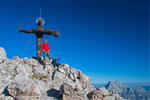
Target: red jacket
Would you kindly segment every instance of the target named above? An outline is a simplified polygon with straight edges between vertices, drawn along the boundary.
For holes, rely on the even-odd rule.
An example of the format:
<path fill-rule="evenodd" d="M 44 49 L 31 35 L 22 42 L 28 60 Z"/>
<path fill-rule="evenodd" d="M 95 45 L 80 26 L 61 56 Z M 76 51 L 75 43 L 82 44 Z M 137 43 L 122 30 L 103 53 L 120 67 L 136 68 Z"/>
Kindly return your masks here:
<path fill-rule="evenodd" d="M 43 43 L 45 44 L 42 44 L 42 49 L 46 52 L 50 51 L 49 50 L 49 45 L 47 43 Z"/>

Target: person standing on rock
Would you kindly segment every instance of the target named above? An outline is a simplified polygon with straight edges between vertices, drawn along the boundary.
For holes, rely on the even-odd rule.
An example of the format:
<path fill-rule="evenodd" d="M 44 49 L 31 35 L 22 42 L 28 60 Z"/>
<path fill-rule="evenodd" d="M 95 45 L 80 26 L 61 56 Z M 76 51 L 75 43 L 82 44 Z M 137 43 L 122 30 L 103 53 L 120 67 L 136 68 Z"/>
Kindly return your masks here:
<path fill-rule="evenodd" d="M 45 65 L 46 61 L 46 54 L 48 56 L 49 60 L 50 63 L 52 58 L 49 52 L 49 44 L 48 46 L 46 38 L 44 42 L 46 42 L 42 44 L 42 47 L 44 59 L 45 60 L 43 60 Z"/>

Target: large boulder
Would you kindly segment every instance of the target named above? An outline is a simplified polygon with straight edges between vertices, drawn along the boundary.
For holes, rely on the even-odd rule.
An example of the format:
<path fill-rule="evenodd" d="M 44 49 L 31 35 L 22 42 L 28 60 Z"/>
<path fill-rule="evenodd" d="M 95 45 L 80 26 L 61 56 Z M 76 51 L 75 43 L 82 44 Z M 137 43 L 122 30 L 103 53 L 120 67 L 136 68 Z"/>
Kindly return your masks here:
<path fill-rule="evenodd" d="M 109 92 L 109 91 L 104 88 L 106 87 L 100 87 L 102 88 L 98 88 L 88 94 L 89 100 L 125 100 L 121 97 L 116 93 Z"/>
<path fill-rule="evenodd" d="M 6 89 L 7 86 L 10 85 L 13 80 L 12 78 L 14 74 L 15 76 L 15 71 L 14 73 L 12 69 L 14 69 L 12 68 L 16 66 L 13 66 L 9 67 L 11 66 L 3 63 L 1 64 L 0 65 L 0 93 L 5 93 Z"/>
<path fill-rule="evenodd" d="M 39 99 L 41 94 L 39 89 L 34 81 L 27 76 L 26 76 L 22 74 L 18 74 L 13 81 L 8 87 L 8 94 L 12 96 L 14 98 L 18 100 L 35 100 Z"/>
<path fill-rule="evenodd" d="M 72 84 L 68 84 L 67 83 L 63 84 L 60 88 L 59 98 L 61 98 L 63 100 L 88 100 L 87 95 L 85 91 L 79 91 L 75 89 L 77 88 L 72 88 L 74 87 L 70 85 Z"/>

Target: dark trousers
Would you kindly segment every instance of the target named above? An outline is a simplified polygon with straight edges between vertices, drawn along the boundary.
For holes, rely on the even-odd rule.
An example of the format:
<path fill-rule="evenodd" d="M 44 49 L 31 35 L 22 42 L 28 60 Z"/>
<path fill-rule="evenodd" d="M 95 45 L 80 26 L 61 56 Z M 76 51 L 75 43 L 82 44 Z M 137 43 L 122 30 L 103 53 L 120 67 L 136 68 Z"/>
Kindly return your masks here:
<path fill-rule="evenodd" d="M 47 55 L 49 59 L 53 59 L 52 58 L 49 52 L 43 52 L 44 60 L 45 62 L 46 56 Z"/>

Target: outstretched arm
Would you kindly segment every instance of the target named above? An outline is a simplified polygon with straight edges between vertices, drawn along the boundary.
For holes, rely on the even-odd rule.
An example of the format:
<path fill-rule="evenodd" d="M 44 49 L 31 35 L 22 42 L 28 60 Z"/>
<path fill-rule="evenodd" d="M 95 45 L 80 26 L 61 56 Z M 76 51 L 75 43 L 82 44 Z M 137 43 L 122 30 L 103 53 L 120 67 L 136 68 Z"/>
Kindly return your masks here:
<path fill-rule="evenodd" d="M 19 32 L 31 33 L 35 33 L 34 29 L 32 30 L 22 30 L 18 25 L 17 29 L 18 27 Z"/>
<path fill-rule="evenodd" d="M 45 30 L 42 32 L 42 33 L 46 35 L 55 35 L 53 36 L 58 37 L 59 35 L 59 34 L 58 30 L 54 31 L 54 32 L 51 30 L 47 30 L 49 29 Z"/>

